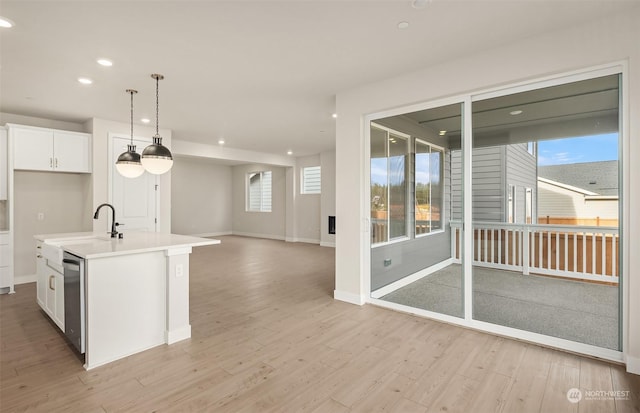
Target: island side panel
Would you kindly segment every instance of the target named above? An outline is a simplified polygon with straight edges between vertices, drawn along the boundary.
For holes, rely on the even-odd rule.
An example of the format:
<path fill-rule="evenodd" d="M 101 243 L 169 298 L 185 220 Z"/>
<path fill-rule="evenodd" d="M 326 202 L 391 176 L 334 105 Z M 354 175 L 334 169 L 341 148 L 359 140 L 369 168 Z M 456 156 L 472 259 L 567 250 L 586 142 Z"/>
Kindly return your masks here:
<path fill-rule="evenodd" d="M 87 370 L 156 346 L 165 343 L 166 313 L 166 258 L 163 251 L 90 259 L 86 260 L 86 353 L 85 358 Z"/>
<path fill-rule="evenodd" d="M 165 251 L 166 257 L 167 289 L 167 301 L 166 338 L 167 344 L 171 344 L 191 337 L 191 328 L 189 316 L 189 255 L 192 251 L 191 247 L 171 248 Z"/>

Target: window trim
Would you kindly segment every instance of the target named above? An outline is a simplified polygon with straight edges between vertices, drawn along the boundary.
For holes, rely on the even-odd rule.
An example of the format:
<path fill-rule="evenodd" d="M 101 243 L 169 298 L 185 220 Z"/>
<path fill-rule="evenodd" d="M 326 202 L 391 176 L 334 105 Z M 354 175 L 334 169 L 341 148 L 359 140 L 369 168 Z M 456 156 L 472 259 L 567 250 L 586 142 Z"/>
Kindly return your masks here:
<path fill-rule="evenodd" d="M 269 172 L 271 175 L 271 182 L 273 182 L 273 171 L 269 170 L 263 170 L 261 171 L 250 171 L 245 174 L 245 212 L 252 213 L 269 213 L 273 212 L 273 190 L 271 184 L 271 192 L 269 195 L 271 199 L 271 206 L 269 210 L 263 209 L 263 177 L 266 172 Z M 251 175 L 255 174 L 260 174 L 260 209 L 258 210 L 251 209 L 251 191 L 250 184 Z"/>
<path fill-rule="evenodd" d="M 321 165 L 314 165 L 312 166 L 300 167 L 300 195 L 321 195 L 322 191 L 322 174 Z M 320 177 L 320 186 L 317 192 L 311 192 L 307 190 L 305 184 L 306 180 L 305 179 L 305 171 L 308 169 L 315 169 L 316 167 L 318 170 L 318 174 Z"/>
<path fill-rule="evenodd" d="M 445 193 L 444 172 L 444 164 L 446 151 L 445 148 L 435 144 L 430 143 L 420 138 L 414 137 L 414 155 L 417 155 L 416 149 L 415 147 L 418 142 L 428 145 L 431 148 L 435 148 L 442 153 L 441 168 L 441 175 L 443 182 L 441 190 L 441 198 L 442 202 L 441 207 L 441 222 L 445 222 L 445 214 L 446 212 L 444 207 L 445 199 Z M 414 239 L 417 239 L 427 237 L 430 235 L 440 234 L 446 232 L 443 224 L 440 229 L 421 234 L 416 234 L 415 231 L 416 220 L 415 219 L 415 210 L 414 212 Z M 414 178 L 414 204 L 416 200 L 415 192 L 415 188 L 417 184 L 415 177 Z M 414 175 L 415 173 L 415 163 L 414 161 Z"/>

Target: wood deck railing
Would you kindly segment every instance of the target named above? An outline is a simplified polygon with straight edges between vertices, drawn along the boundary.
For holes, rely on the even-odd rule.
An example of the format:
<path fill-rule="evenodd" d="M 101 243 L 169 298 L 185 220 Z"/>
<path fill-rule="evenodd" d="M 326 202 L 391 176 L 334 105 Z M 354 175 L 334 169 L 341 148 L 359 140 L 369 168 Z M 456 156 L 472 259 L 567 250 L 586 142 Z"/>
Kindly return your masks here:
<path fill-rule="evenodd" d="M 619 283 L 619 236 L 617 227 L 510 224 L 490 222 L 473 222 L 474 235 L 473 265 L 508 270 L 521 271 L 525 274 L 533 273 L 609 283 Z M 452 256 L 455 262 L 461 262 L 460 256 L 461 234 L 462 224 L 458 222 L 451 222 L 452 235 L 451 240 Z"/>

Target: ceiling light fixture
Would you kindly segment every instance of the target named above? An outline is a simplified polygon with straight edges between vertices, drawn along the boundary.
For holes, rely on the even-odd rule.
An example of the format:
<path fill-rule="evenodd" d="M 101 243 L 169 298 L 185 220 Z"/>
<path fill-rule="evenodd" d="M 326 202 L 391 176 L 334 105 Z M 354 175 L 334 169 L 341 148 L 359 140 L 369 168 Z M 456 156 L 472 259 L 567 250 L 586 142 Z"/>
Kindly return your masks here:
<path fill-rule="evenodd" d="M 116 170 L 122 175 L 127 178 L 136 178 L 143 174 L 145 170 L 141 162 L 141 156 L 136 151 L 136 147 L 133 142 L 133 95 L 138 92 L 132 89 L 128 89 L 125 91 L 131 95 L 131 140 L 127 147 L 127 151 L 121 154 L 116 162 Z"/>
<path fill-rule="evenodd" d="M 522 114 L 524 112 L 521 110 L 514 110 L 508 113 L 513 116 L 514 116 Z"/>
<path fill-rule="evenodd" d="M 10 20 L 4 17 L 0 16 L 0 28 L 12 28 L 14 25 L 14 23 Z"/>
<path fill-rule="evenodd" d="M 219 139 L 218 142 L 219 145 L 223 145 L 225 144 L 225 140 L 223 139 Z"/>
<path fill-rule="evenodd" d="M 141 118 L 140 120 L 141 122 L 146 124 L 149 123 L 150 123 L 150 119 L 146 118 Z"/>
<path fill-rule="evenodd" d="M 430 4 L 431 0 L 413 0 L 412 5 L 413 8 L 417 9 L 421 9 L 426 7 L 429 2 Z"/>
<path fill-rule="evenodd" d="M 291 155 L 294 153 L 290 150 L 288 150 L 287 153 L 287 155 Z"/>
<path fill-rule="evenodd" d="M 334 119 L 338 117 L 337 113 L 333 113 L 332 115 L 332 119 L 333 117 Z"/>
<path fill-rule="evenodd" d="M 91 79 L 83 77 L 81 77 L 77 79 L 81 84 L 88 85 L 92 84 L 94 82 Z"/>
<path fill-rule="evenodd" d="M 102 66 L 109 67 L 113 66 L 113 62 L 111 60 L 104 58 L 99 58 L 98 60 L 97 58 L 97 63 L 101 65 Z"/>
<path fill-rule="evenodd" d="M 400 29 L 403 30 L 403 29 L 407 29 L 409 27 L 409 23 L 405 21 L 401 21 L 403 22 L 399 22 L 397 26 L 399 30 Z"/>
<path fill-rule="evenodd" d="M 171 169 L 173 164 L 173 160 L 171 152 L 166 146 L 162 145 L 162 138 L 159 134 L 159 80 L 164 79 L 164 76 L 160 74 L 152 74 L 151 77 L 156 80 L 156 133 L 153 137 L 153 143 L 145 148 L 142 154 L 141 160 L 144 167 L 150 173 L 159 175 L 165 173 Z"/>
<path fill-rule="evenodd" d="M 444 136 L 447 132 L 446 130 L 440 130 L 439 133 L 440 136 Z"/>

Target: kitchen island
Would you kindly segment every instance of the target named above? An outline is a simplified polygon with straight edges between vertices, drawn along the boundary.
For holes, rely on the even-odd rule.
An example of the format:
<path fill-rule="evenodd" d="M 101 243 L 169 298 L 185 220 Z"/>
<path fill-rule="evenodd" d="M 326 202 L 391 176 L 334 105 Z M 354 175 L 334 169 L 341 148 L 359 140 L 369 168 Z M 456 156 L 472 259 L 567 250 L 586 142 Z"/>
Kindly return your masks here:
<path fill-rule="evenodd" d="M 219 240 L 153 232 L 132 232 L 124 235 L 124 239 L 110 238 L 102 234 L 88 233 L 36 235 L 39 262 L 38 269 L 38 303 L 63 331 L 69 328 L 65 323 L 60 301 L 65 296 L 58 291 L 65 285 L 56 281 L 52 269 L 60 271 L 64 252 L 76 257 L 83 262 L 82 287 L 82 308 L 84 332 L 85 366 L 87 370 L 162 344 L 171 344 L 191 337 L 191 328 L 189 320 L 189 255 L 194 247 L 217 244 Z M 48 300 L 50 296 L 59 301 L 51 307 Z M 53 279 L 54 293 L 50 291 Z"/>

